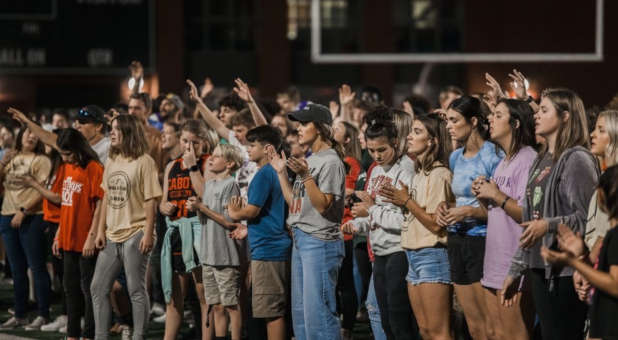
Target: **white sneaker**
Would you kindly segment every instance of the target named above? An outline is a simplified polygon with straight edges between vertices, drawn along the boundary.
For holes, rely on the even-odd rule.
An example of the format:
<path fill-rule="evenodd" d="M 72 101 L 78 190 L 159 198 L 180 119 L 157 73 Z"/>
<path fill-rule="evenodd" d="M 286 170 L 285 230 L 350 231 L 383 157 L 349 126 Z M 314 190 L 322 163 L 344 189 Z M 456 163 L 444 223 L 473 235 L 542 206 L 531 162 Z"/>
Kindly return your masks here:
<path fill-rule="evenodd" d="M 159 316 L 165 314 L 165 307 L 158 303 L 154 303 L 151 309 L 151 313 L 156 315 Z"/>
<path fill-rule="evenodd" d="M 37 330 L 41 330 L 41 327 L 49 322 L 48 321 L 48 320 L 40 316 L 37 316 L 32 322 L 24 327 L 25 330 L 30 331 Z"/>
<path fill-rule="evenodd" d="M 13 329 L 20 326 L 24 326 L 28 324 L 28 319 L 26 318 L 20 319 L 22 318 L 17 318 L 13 316 L 8 320 L 1 325 L 0 324 L 0 329 L 6 330 L 11 329 Z"/>
<path fill-rule="evenodd" d="M 166 318 L 166 314 L 165 313 L 161 315 L 154 318 L 153 317 L 153 322 L 158 323 L 165 323 Z"/>
<path fill-rule="evenodd" d="M 131 340 L 131 328 L 128 326 L 124 326 L 121 333 L 121 339 L 124 340 Z"/>
<path fill-rule="evenodd" d="M 65 315 L 59 315 L 53 322 L 46 324 L 41 327 L 41 331 L 52 332 L 56 332 L 61 328 L 67 325 L 67 316 Z"/>

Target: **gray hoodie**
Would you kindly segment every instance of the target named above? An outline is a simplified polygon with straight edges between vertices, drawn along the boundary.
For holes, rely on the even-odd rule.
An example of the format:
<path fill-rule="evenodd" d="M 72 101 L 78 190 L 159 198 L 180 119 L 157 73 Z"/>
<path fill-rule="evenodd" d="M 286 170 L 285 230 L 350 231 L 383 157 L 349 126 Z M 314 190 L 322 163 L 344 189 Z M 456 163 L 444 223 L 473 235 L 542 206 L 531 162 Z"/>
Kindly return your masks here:
<path fill-rule="evenodd" d="M 368 209 L 369 216 L 356 218 L 351 222 L 359 232 L 363 233 L 369 231 L 370 240 L 372 249 L 377 256 L 384 256 L 403 250 L 401 246 L 401 230 L 404 220 L 404 214 L 401 208 L 390 203 L 383 202 L 385 198 L 377 194 L 383 184 L 390 183 L 399 189 L 401 188 L 400 181 L 410 187 L 412 179 L 414 175 L 414 163 L 406 154 L 389 167 L 375 166 L 371 172 L 366 191 L 374 198 L 375 204 Z"/>
<path fill-rule="evenodd" d="M 513 277 L 519 276 L 533 263 L 544 263 L 545 271 L 545 278 L 549 279 L 554 276 L 573 276 L 573 269 L 569 267 L 555 267 L 543 261 L 540 254 L 541 245 L 555 249 L 557 245 L 556 235 L 558 224 L 563 223 L 575 232 L 584 235 L 586 226 L 588 205 L 598 183 L 600 175 L 600 171 L 597 159 L 585 148 L 578 146 L 565 150 L 551 170 L 544 193 L 543 217 L 549 224 L 547 233 L 529 249 L 518 248 L 512 260 L 509 275 Z M 525 199 L 522 212 L 523 222 L 532 220 L 531 212 Z M 542 156 L 538 156 L 532 166 L 531 171 L 536 168 Z"/>

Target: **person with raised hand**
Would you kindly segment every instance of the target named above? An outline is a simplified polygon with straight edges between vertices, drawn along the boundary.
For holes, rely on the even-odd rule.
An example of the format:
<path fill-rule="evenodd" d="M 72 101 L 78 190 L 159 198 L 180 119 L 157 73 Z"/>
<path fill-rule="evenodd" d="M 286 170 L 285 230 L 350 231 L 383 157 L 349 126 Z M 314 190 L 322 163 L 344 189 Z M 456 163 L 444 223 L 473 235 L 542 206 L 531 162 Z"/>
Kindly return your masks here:
<path fill-rule="evenodd" d="M 342 84 L 340 88 L 338 89 L 340 113 L 339 117 L 345 121 L 355 124 L 357 126 L 359 126 L 360 122 L 355 122 L 352 120 L 353 106 L 356 93 L 352 91 L 350 86 L 347 84 Z"/>
<path fill-rule="evenodd" d="M 316 339 L 341 339 L 340 324 L 336 308 L 336 288 L 337 278 L 344 255 L 344 246 L 340 229 L 344 206 L 345 188 L 345 172 L 342 149 L 334 139 L 331 128 L 332 116 L 328 108 L 318 104 L 309 103 L 301 110 L 290 113 L 290 119 L 300 122 L 298 129 L 300 145 L 310 147 L 312 154 L 307 159 L 287 158 L 283 152 L 281 156 L 274 155 L 270 163 L 277 173 L 284 198 L 289 208 L 287 223 L 291 227 L 294 241 L 292 249 L 292 318 L 295 337 L 299 340 Z M 287 167 L 296 174 L 293 184 L 288 179 Z"/>
<path fill-rule="evenodd" d="M 582 339 L 586 314 L 586 305 L 578 299 L 573 286 L 573 269 L 554 265 L 544 262 L 540 253 L 541 246 L 554 246 L 558 224 L 565 224 L 575 232 L 584 233 L 588 206 L 595 187 L 598 182 L 600 172 L 597 159 L 588 151 L 589 141 L 587 122 L 583 103 L 579 96 L 571 90 L 558 88 L 543 90 L 539 109 L 535 114 L 535 134 L 543 136 L 546 142 L 538 154 L 530 170 L 522 210 L 523 231 L 518 248 L 511 262 L 508 274 L 503 283 L 503 291 L 512 290 L 519 285 L 519 277 L 525 273 L 530 279 L 534 304 L 538 315 L 544 339 Z"/>
<path fill-rule="evenodd" d="M 109 298 L 113 283 L 123 268 L 126 274 L 127 286 L 131 300 L 133 319 L 133 340 L 140 340 L 144 338 L 150 312 L 148 295 L 146 289 L 146 269 L 155 238 L 154 223 L 157 202 L 162 194 L 155 162 L 146 152 L 148 146 L 143 126 L 136 117 L 128 115 L 119 115 L 112 121 L 110 158 L 106 164 L 101 185 L 104 191 L 101 213 L 95 245 L 100 250 L 92 283 L 90 287 L 93 299 L 95 322 L 95 339 L 107 339 L 110 327 L 111 308 Z"/>
<path fill-rule="evenodd" d="M 531 308 L 532 304 L 528 281 L 512 295 L 502 290 L 502 285 L 508 271 L 511 259 L 517 249 L 522 230 L 519 224 L 522 220 L 522 210 L 529 170 L 537 154 L 533 148 L 535 144 L 533 111 L 525 101 L 503 98 L 498 101 L 492 114 L 489 118 L 489 126 L 490 138 L 505 152 L 505 158 L 501 160 L 491 178 L 480 176 L 473 182 L 472 191 L 484 208 L 488 210 L 486 243 L 481 284 L 484 288 L 486 302 L 489 314 L 496 317 L 488 319 L 487 327 L 489 337 L 497 339 L 529 339 L 531 335 L 533 317 Z M 506 295 L 509 300 L 509 307 L 513 304 L 515 308 L 505 308 L 500 302 Z"/>
<path fill-rule="evenodd" d="M 461 306 L 471 335 L 475 339 L 487 339 L 486 327 L 488 315 L 484 298 L 484 292 L 480 282 L 482 278 L 487 226 L 487 213 L 471 190 L 474 179 L 480 176 L 491 178 L 503 155 L 496 145 L 488 140 L 489 134 L 486 117 L 481 109 L 481 101 L 474 97 L 465 95 L 452 101 L 447 111 L 447 128 L 452 139 L 463 146 L 455 150 L 450 156 L 449 165 L 453 175 L 451 187 L 456 199 L 455 205 L 444 202 L 438 206 L 436 217 L 438 225 L 447 228 L 448 250 L 451 278 L 457 299 Z"/>
<path fill-rule="evenodd" d="M 600 179 L 597 191 L 598 204 L 609 218 L 610 228 L 604 238 L 600 251 L 597 262 L 592 265 L 589 261 L 585 244 L 579 233 L 574 233 L 567 225 L 559 225 L 557 235 L 558 246 L 560 250 L 543 246 L 540 251 L 544 260 L 552 264 L 571 267 L 582 275 L 595 289 L 591 299 L 592 303 L 589 308 L 590 326 L 588 335 L 590 339 L 594 338 L 613 339 L 618 336 L 618 325 L 615 321 L 618 310 L 618 227 L 618 183 L 616 179 L 618 175 L 618 166 L 614 165 L 606 170 Z"/>
<path fill-rule="evenodd" d="M 3 181 L 4 195 L 0 220 L 0 233 L 3 239 L 14 282 L 13 289 L 15 315 L 0 326 L 0 329 L 11 329 L 24 325 L 29 330 L 37 330 L 49 321 L 50 287 L 50 278 L 46 268 L 45 261 L 47 255 L 45 235 L 43 230 L 42 197 L 35 189 L 25 184 L 19 177 L 26 176 L 32 176 L 37 183 L 45 183 L 51 171 L 51 162 L 44 152 L 44 145 L 36 135 L 26 126 L 22 126 L 17 135 L 15 146 L 15 152 L 6 152 L 0 163 L 0 177 Z M 28 284 L 27 271 L 28 267 L 32 272 L 38 309 L 36 318 L 30 324 L 27 318 Z"/>
<path fill-rule="evenodd" d="M 254 99 L 251 93 L 249 86 L 239 78 L 235 79 L 236 86 L 232 89 L 247 105 L 251 113 L 256 126 L 267 125 L 268 123 L 261 110 Z"/>
<path fill-rule="evenodd" d="M 437 224 L 435 217 L 438 206 L 441 202 L 454 202 L 454 196 L 451 190 L 452 174 L 448 167 L 448 159 L 451 149 L 451 141 L 446 128 L 446 123 L 436 115 L 417 115 L 414 120 L 411 132 L 407 137 L 408 153 L 415 156 L 415 173 L 409 186 L 401 181 L 399 189 L 392 183 L 385 184 L 380 191 L 380 195 L 387 198 L 386 202 L 391 203 L 407 211 L 401 234 L 401 245 L 405 250 L 408 260 L 407 285 L 408 297 L 423 339 L 452 339 L 451 333 L 450 318 L 445 316 L 450 314 L 452 290 L 446 241 L 446 230 Z"/>

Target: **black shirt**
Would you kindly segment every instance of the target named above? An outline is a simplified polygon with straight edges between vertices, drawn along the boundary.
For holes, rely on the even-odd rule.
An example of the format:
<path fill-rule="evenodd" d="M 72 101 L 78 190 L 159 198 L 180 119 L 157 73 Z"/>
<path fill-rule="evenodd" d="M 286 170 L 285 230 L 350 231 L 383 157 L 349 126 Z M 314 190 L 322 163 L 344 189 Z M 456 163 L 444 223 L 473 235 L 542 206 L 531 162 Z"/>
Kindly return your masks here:
<path fill-rule="evenodd" d="M 618 299 L 609 295 L 598 289 L 595 289 L 590 315 L 591 324 L 590 333 L 590 337 L 594 338 L 613 339 L 618 339 Z M 618 265 L 618 228 L 613 228 L 609 230 L 604 239 L 598 261 L 598 265 L 597 270 L 609 273 L 611 266 Z"/>

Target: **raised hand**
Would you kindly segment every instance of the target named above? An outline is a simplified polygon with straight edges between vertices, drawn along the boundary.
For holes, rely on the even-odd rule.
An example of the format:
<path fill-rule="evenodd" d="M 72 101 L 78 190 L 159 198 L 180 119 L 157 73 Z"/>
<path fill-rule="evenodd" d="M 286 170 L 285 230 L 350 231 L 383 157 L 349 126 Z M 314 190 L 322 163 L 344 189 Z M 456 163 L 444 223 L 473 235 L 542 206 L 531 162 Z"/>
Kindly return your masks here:
<path fill-rule="evenodd" d="M 513 69 L 512 73 L 509 74 L 509 77 L 513 80 L 511 86 L 517 98 L 521 100 L 526 100 L 528 97 L 526 85 L 526 78 L 522 73 L 515 69 Z"/>
<path fill-rule="evenodd" d="M 355 92 L 352 92 L 351 88 L 348 84 L 343 84 L 339 89 L 339 99 L 340 105 L 344 106 L 347 105 L 351 104 L 353 100 L 355 97 Z"/>
<path fill-rule="evenodd" d="M 197 88 L 193 82 L 189 79 L 186 79 L 186 83 L 188 84 L 189 88 L 189 96 L 190 100 L 195 101 L 200 101 L 201 99 L 198 94 L 198 92 Z"/>
<path fill-rule="evenodd" d="M 10 108 L 6 111 L 11 115 L 13 119 L 18 121 L 23 124 L 27 123 L 29 120 L 24 113 L 12 107 L 8 107 Z"/>
<path fill-rule="evenodd" d="M 193 143 L 189 143 L 189 145 L 188 149 L 184 152 L 183 157 L 183 161 L 185 168 L 190 168 L 196 165 L 197 163 L 195 152 L 193 145 Z"/>
<path fill-rule="evenodd" d="M 335 101 L 330 101 L 329 104 L 329 109 L 333 118 L 337 117 L 337 116 L 339 112 L 339 104 Z"/>
<path fill-rule="evenodd" d="M 214 89 L 214 85 L 212 81 L 209 77 L 206 77 L 204 81 L 204 83 L 201 89 L 200 95 L 202 99 L 203 98 L 205 97 Z"/>
<path fill-rule="evenodd" d="M 131 77 L 135 79 L 139 79 L 143 77 L 143 68 L 142 64 L 138 61 L 132 61 L 130 65 L 129 66 L 129 70 L 131 74 Z"/>
<path fill-rule="evenodd" d="M 270 163 L 277 173 L 282 173 L 286 171 L 287 165 L 287 158 L 284 152 L 282 150 L 280 156 L 276 153 L 271 153 L 270 156 Z"/>
<path fill-rule="evenodd" d="M 249 103 L 253 102 L 253 98 L 250 91 L 249 86 L 239 78 L 235 79 L 235 81 L 236 86 L 232 89 L 241 99 L 247 103 Z"/>
<path fill-rule="evenodd" d="M 486 85 L 490 87 L 490 90 L 486 92 L 485 97 L 486 95 L 488 101 L 490 105 L 495 106 L 498 100 L 502 98 L 506 97 L 499 84 L 489 73 L 485 73 Z"/>

